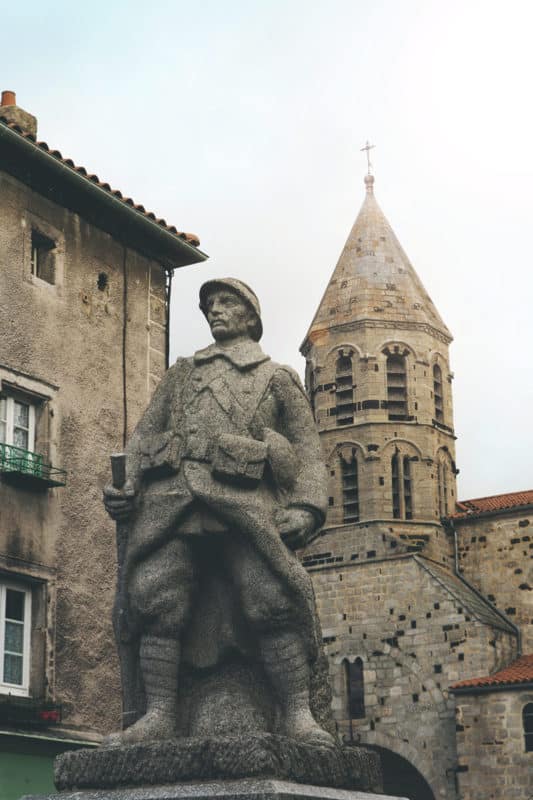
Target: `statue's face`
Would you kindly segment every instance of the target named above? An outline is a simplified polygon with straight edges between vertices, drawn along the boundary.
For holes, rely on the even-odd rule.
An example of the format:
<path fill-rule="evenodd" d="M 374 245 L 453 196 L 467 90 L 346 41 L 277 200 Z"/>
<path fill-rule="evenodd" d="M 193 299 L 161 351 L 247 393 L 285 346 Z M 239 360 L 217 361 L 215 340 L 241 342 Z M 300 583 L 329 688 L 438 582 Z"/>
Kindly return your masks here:
<path fill-rule="evenodd" d="M 224 341 L 243 336 L 250 336 L 250 331 L 254 321 L 253 313 L 245 302 L 236 294 L 230 290 L 216 289 L 208 295 L 206 303 L 206 315 L 213 336 L 216 341 Z"/>

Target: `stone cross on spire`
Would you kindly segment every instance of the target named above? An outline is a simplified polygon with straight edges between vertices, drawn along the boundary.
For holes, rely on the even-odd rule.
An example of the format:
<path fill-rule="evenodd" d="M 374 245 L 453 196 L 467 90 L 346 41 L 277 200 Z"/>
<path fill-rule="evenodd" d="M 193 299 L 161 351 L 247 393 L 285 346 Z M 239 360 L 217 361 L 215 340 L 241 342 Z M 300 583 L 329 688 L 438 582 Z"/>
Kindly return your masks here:
<path fill-rule="evenodd" d="M 370 145 L 369 141 L 367 140 L 366 144 L 362 149 L 361 147 L 361 152 L 366 151 L 367 159 L 367 166 L 368 170 L 367 175 L 369 176 L 371 175 L 372 165 L 370 159 L 370 150 L 375 148 L 375 145 Z"/>

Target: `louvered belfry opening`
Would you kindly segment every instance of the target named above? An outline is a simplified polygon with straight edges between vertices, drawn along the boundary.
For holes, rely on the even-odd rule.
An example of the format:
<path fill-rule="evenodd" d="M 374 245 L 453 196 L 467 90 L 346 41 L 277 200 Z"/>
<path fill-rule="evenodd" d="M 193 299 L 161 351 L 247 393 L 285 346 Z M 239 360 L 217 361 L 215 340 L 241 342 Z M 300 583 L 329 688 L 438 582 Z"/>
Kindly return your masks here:
<path fill-rule="evenodd" d="M 404 355 L 396 353 L 387 355 L 387 398 L 388 418 L 392 421 L 398 421 L 405 420 L 407 416 L 407 376 L 406 359 Z"/>
<path fill-rule="evenodd" d="M 357 460 L 354 449 L 351 454 L 351 458 L 346 459 L 345 455 L 341 455 L 340 459 L 341 463 L 342 488 L 343 518 L 343 523 L 351 523 L 359 521 L 359 498 L 358 475 L 358 469 Z"/>
<path fill-rule="evenodd" d="M 336 409 L 336 422 L 337 426 L 352 424 L 354 420 L 354 401 L 353 368 L 351 353 L 347 354 L 341 351 L 336 362 L 336 389 L 335 393 Z"/>
<path fill-rule="evenodd" d="M 442 371 L 439 365 L 435 364 L 433 367 L 433 386 L 434 402 L 435 420 L 440 423 L 444 422 L 443 394 Z"/>

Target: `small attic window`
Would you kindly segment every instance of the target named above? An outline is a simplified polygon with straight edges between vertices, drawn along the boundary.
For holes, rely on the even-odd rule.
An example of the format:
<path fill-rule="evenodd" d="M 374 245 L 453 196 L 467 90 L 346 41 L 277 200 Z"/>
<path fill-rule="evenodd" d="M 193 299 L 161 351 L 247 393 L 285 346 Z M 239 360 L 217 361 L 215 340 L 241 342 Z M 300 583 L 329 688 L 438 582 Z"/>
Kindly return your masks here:
<path fill-rule="evenodd" d="M 31 236 L 31 274 L 50 284 L 55 284 L 55 253 L 56 243 L 37 230 L 33 229 Z"/>

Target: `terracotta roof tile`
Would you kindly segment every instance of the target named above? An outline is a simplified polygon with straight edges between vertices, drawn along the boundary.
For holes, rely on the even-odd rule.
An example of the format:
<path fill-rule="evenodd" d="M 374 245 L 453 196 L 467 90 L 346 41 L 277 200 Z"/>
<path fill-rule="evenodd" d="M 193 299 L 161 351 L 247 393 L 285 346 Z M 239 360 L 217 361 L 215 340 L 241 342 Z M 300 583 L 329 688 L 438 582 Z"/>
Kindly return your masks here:
<path fill-rule="evenodd" d="M 531 505 L 533 505 L 533 490 L 523 491 L 491 496 L 457 502 L 457 512 L 449 517 L 452 519 L 461 519 L 470 518 L 474 516 Z"/>
<path fill-rule="evenodd" d="M 147 212 L 143 206 L 135 204 L 131 198 L 125 198 L 119 190 L 112 189 L 109 184 L 105 182 L 101 182 L 96 174 L 89 174 L 87 170 L 82 166 L 77 166 L 72 159 L 63 157 L 60 151 L 56 150 L 51 150 L 47 143 L 42 141 L 37 141 L 33 135 L 23 131 L 18 125 L 6 119 L 0 115 L 0 123 L 13 130 L 22 137 L 31 141 L 39 148 L 62 163 L 98 186 L 145 216 L 156 222 L 160 226 L 177 237 L 186 241 L 197 248 L 200 244 L 200 240 L 195 234 L 191 233 L 180 232 L 172 225 L 168 225 L 164 219 L 158 219 L 153 212 Z"/>
<path fill-rule="evenodd" d="M 503 669 L 489 676 L 464 680 L 454 684 L 449 688 L 456 689 L 471 687 L 479 687 L 502 686 L 520 684 L 533 682 L 533 654 L 527 654 L 522 656 Z"/>

